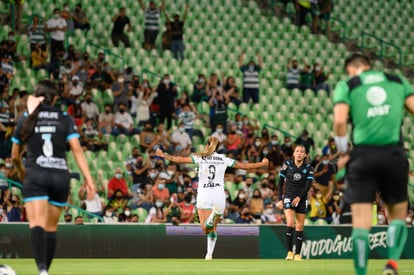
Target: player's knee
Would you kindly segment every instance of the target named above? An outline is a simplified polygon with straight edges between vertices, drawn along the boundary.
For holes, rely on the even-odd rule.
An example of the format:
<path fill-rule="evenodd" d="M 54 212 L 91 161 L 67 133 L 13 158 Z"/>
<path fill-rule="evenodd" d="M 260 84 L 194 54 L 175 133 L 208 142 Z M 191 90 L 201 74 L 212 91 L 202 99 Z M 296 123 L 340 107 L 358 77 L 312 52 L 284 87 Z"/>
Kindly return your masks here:
<path fill-rule="evenodd" d="M 304 229 L 304 224 L 301 224 L 297 223 L 295 227 L 295 230 L 298 231 L 303 231 Z"/>

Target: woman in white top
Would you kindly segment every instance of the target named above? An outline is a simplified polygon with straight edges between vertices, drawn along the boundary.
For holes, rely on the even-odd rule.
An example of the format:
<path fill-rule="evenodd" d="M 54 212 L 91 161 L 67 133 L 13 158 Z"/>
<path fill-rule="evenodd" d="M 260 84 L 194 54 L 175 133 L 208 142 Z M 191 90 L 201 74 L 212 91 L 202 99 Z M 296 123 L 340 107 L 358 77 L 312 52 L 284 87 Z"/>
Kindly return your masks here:
<path fill-rule="evenodd" d="M 198 213 L 203 232 L 208 235 L 207 251 L 206 260 L 211 260 L 217 237 L 217 225 L 225 209 L 224 175 L 227 167 L 232 167 L 240 169 L 256 169 L 264 166 L 268 166 L 269 161 L 265 157 L 261 162 L 255 163 L 241 163 L 216 152 L 219 145 L 219 141 L 215 136 L 210 136 L 204 151 L 196 154 L 192 154 L 188 157 L 173 156 L 166 153 L 159 149 L 156 151 L 156 155 L 164 158 L 170 161 L 181 164 L 198 164 L 198 175 L 199 181 L 198 186 L 197 205 Z"/>

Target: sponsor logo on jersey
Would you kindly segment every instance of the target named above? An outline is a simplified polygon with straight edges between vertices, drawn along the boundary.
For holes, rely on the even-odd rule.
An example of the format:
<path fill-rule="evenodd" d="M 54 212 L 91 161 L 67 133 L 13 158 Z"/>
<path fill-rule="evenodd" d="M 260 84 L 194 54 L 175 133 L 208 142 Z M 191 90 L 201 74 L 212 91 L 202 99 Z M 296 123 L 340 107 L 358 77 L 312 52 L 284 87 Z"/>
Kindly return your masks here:
<path fill-rule="evenodd" d="M 385 90 L 381 87 L 377 86 L 373 86 L 367 90 L 366 97 L 367 102 L 373 107 L 368 108 L 367 113 L 367 118 L 369 118 L 388 115 L 390 110 L 391 106 L 387 104 L 384 104 L 387 98 L 387 95 Z"/>
<path fill-rule="evenodd" d="M 220 185 L 219 183 L 209 182 L 210 183 L 206 183 L 202 186 L 205 188 L 212 188 L 220 186 Z"/>
<path fill-rule="evenodd" d="M 300 181 L 302 179 L 302 175 L 299 173 L 294 173 L 293 177 L 294 181 Z"/>

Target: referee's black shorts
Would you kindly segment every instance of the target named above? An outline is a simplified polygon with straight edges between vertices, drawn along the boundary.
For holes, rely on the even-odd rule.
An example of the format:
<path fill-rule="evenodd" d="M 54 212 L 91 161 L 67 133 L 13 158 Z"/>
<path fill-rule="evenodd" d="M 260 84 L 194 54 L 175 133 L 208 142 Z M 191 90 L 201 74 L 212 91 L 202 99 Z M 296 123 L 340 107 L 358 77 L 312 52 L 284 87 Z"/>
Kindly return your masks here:
<path fill-rule="evenodd" d="M 25 174 L 25 178 L 23 184 L 22 194 L 25 202 L 28 202 L 36 200 L 47 200 L 51 204 L 61 207 L 65 205 L 67 201 L 69 192 L 70 177 L 70 173 L 66 170 L 61 170 L 61 171 L 49 169 L 32 169 L 28 168 Z"/>
<path fill-rule="evenodd" d="M 409 166 L 406 154 L 401 145 L 374 146 L 362 145 L 360 146 L 355 146 L 350 156 L 350 160 L 347 165 L 347 173 L 345 179 L 346 187 L 344 198 L 347 203 L 370 203 L 375 201 L 376 197 L 376 191 L 380 192 L 383 201 L 388 204 L 394 204 L 407 200 L 408 194 L 407 187 Z"/>

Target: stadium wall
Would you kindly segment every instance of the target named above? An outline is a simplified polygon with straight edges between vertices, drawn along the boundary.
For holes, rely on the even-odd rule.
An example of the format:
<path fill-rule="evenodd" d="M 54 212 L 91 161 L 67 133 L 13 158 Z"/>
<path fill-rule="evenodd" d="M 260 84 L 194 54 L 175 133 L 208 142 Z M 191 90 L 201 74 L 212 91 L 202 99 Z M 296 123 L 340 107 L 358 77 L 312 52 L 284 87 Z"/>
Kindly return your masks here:
<path fill-rule="evenodd" d="M 147 225 L 125 224 L 119 225 L 101 224 L 71 225 L 61 224 L 58 233 L 58 244 L 56 256 L 62 258 L 203 258 L 206 250 L 206 239 L 198 225 L 173 226 L 169 225 Z M 286 226 L 276 225 L 272 226 L 262 225 L 258 226 L 224 225 L 218 228 L 218 240 L 215 252 L 215 258 L 284 258 L 286 254 L 285 239 Z M 325 258 L 351 258 L 352 245 L 350 237 L 351 233 L 351 228 L 347 226 L 306 226 L 305 231 L 305 240 L 301 255 L 306 259 Z M 30 236 L 27 224 L 0 224 L 0 258 L 31 258 Z M 370 236 L 371 258 L 386 258 L 386 227 L 374 227 Z M 408 259 L 414 259 L 414 229 L 410 227 L 407 242 L 402 257 Z"/>

